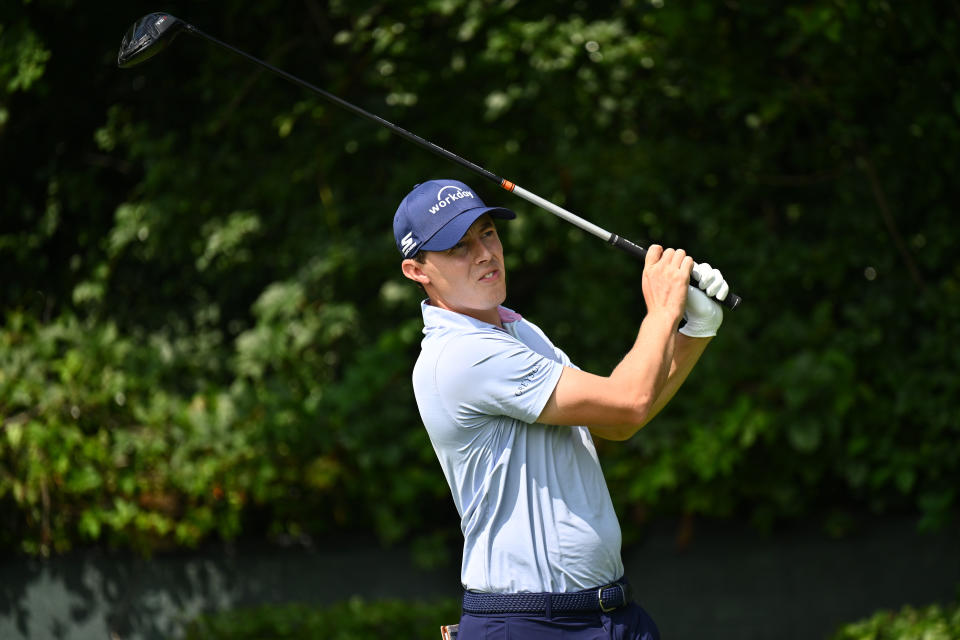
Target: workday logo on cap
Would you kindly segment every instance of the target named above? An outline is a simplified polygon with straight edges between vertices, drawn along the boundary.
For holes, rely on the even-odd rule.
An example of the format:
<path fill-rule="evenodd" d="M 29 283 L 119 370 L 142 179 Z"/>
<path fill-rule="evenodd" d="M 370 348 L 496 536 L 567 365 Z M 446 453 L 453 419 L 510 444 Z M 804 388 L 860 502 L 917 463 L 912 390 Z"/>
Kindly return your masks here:
<path fill-rule="evenodd" d="M 485 213 L 497 218 L 510 219 L 515 217 L 513 211 L 500 207 L 487 207 L 479 197 L 464 183 L 453 180 L 431 180 L 418 185 L 401 201 L 394 218 L 394 230 L 396 244 L 404 258 L 410 258 L 420 250 L 441 251 L 451 248 L 460 240 L 475 220 Z"/>
<path fill-rule="evenodd" d="M 475 198 L 474 194 L 468 190 L 463 189 L 467 185 L 452 184 L 440 188 L 437 194 L 437 204 L 429 207 L 429 213 L 435 214 L 453 202 L 465 198 Z"/>

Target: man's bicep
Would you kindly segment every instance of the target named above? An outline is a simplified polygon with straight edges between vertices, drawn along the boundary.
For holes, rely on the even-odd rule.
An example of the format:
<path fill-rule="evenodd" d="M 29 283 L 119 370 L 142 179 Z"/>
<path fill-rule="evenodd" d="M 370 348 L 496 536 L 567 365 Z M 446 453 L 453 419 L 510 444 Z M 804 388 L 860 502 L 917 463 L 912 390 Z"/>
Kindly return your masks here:
<path fill-rule="evenodd" d="M 643 407 L 639 406 L 634 395 L 627 390 L 622 389 L 610 378 L 595 375 L 565 366 L 556 385 L 536 422 L 560 426 L 588 426 L 596 435 L 617 439 L 625 425 L 636 425 L 643 414 Z"/>

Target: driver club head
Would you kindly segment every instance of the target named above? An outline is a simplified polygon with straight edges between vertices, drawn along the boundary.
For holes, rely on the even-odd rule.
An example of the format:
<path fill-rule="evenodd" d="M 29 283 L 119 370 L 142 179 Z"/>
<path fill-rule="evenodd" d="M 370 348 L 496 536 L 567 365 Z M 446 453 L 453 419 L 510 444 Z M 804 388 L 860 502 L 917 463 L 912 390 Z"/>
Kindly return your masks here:
<path fill-rule="evenodd" d="M 175 36 L 188 25 L 168 13 L 157 12 L 149 14 L 141 18 L 130 27 L 123 37 L 117 61 L 120 68 L 127 68 L 138 64 L 154 56 L 168 46 Z"/>

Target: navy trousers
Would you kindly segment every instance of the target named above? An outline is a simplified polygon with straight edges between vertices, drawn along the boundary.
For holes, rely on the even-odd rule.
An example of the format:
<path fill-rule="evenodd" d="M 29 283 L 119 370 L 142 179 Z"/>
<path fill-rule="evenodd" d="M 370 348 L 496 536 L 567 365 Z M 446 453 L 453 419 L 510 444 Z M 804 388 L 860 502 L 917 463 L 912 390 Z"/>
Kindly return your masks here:
<path fill-rule="evenodd" d="M 571 615 L 555 615 L 550 618 L 520 614 L 497 614 L 481 615 L 464 613 L 460 620 L 457 640 L 660 640 L 660 635 L 657 626 L 644 609 L 634 602 L 613 611 Z"/>

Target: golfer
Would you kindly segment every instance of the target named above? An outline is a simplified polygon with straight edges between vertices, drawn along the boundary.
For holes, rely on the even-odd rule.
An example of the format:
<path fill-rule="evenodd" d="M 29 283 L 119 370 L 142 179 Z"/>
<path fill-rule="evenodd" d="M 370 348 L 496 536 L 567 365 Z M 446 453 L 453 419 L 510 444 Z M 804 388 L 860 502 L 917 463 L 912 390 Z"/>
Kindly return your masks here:
<path fill-rule="evenodd" d="M 521 638 L 652 640 L 660 637 L 654 621 L 632 598 L 622 565 L 620 529 L 592 439 L 627 440 L 652 419 L 678 390 L 722 322 L 722 308 L 689 283 L 694 263 L 682 250 L 649 247 L 640 284 L 647 309 L 636 340 L 618 366 L 607 377 L 582 371 L 535 325 L 503 305 L 507 293 L 504 254 L 494 221 L 516 217 L 509 209 L 486 206 L 470 186 L 454 180 L 433 180 L 418 185 L 401 201 L 393 222 L 404 275 L 422 286 L 428 298 L 421 303 L 424 324 L 422 350 L 412 373 L 418 408 L 460 514 L 464 543 L 461 576 L 464 592 L 458 640 Z M 699 287 L 723 300 L 730 288 L 717 270 L 698 264 Z"/>

